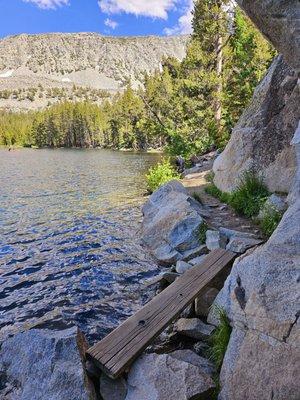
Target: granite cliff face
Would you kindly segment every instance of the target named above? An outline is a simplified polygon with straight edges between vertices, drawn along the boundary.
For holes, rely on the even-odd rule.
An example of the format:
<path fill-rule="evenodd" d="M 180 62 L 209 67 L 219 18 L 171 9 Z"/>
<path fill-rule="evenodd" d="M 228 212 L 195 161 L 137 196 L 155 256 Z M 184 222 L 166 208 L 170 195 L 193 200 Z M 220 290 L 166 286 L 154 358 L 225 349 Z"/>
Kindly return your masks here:
<path fill-rule="evenodd" d="M 290 83 L 294 80 L 292 92 L 281 92 L 286 91 L 289 78 L 285 77 L 276 88 L 277 79 L 268 88 L 275 91 L 269 102 L 262 101 L 255 107 L 251 106 L 241 119 L 247 118 L 249 129 L 241 132 L 241 120 L 223 155 L 215 164 L 216 178 L 215 183 L 221 188 L 230 190 L 236 181 L 237 176 L 236 172 L 224 188 L 221 177 L 225 170 L 230 171 L 236 159 L 239 165 L 234 171 L 245 168 L 245 162 L 238 161 L 237 154 L 243 154 L 240 159 L 257 160 L 261 157 L 266 160 L 271 157 L 279 159 L 282 151 L 286 153 L 285 159 L 293 163 L 294 169 L 288 180 L 289 198 L 289 207 L 276 230 L 265 245 L 249 252 L 237 259 L 223 289 L 217 297 L 216 303 L 227 311 L 231 321 L 233 329 L 221 371 L 221 392 L 218 400 L 242 400 L 250 398 L 254 400 L 298 400 L 300 395 L 299 378 L 300 353 L 299 348 L 300 327 L 299 322 L 300 299 L 299 293 L 300 227 L 300 164 L 299 83 L 296 79 L 299 68 L 300 44 L 299 2 L 295 0 L 238 0 L 238 2 L 262 31 L 283 55 L 286 65 L 279 57 L 268 73 L 269 78 L 279 77 L 285 71 L 290 76 L 294 76 Z M 283 183 L 281 176 L 283 164 L 278 161 L 270 172 L 268 184 L 275 190 L 279 190 L 276 186 Z M 268 115 L 274 105 L 283 102 L 274 116 L 276 123 L 270 131 Z M 275 135 L 267 140 L 266 131 Z M 265 172 L 265 164 L 263 160 L 261 171 Z M 289 108 L 293 102 L 295 108 Z M 254 130 L 257 121 L 261 121 Z"/>
<path fill-rule="evenodd" d="M 108 37 L 93 33 L 77 33 L 73 34 L 52 34 L 30 35 L 24 34 L 5 38 L 0 41 L 0 107 L 12 109 L 34 109 L 43 107 L 59 98 L 76 99 L 88 97 L 92 99 L 98 99 L 106 95 L 103 91 L 114 93 L 120 90 L 130 81 L 135 87 L 141 84 L 144 72 L 150 73 L 160 68 L 162 59 L 167 56 L 174 57 L 181 60 L 185 55 L 188 36 L 160 37 Z"/>

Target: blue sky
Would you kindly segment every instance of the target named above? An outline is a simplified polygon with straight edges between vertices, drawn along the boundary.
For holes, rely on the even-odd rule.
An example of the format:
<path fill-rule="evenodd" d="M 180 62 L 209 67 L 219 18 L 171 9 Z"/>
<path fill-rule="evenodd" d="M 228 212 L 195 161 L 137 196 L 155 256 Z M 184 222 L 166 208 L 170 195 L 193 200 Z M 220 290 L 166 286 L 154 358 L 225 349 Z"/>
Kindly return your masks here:
<path fill-rule="evenodd" d="M 96 32 L 106 35 L 122 36 L 127 35 L 164 35 L 189 33 L 193 0 L 0 0 L 0 37 L 24 33 L 67 32 Z"/>

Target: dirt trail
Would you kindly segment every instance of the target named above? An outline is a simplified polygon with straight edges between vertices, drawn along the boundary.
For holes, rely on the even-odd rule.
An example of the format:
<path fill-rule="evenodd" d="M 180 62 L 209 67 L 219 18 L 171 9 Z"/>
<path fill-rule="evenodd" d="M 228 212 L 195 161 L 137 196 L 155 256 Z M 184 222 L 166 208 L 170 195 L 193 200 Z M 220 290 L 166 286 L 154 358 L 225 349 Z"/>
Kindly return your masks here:
<path fill-rule="evenodd" d="M 216 229 L 220 227 L 224 227 L 244 232 L 254 233 L 258 236 L 262 236 L 259 227 L 251 220 L 238 215 L 231 207 L 210 195 L 205 192 L 205 188 L 209 183 L 206 178 L 211 169 L 211 164 L 204 166 L 200 172 L 187 175 L 182 181 L 182 182 L 191 195 L 197 194 L 201 200 L 202 204 L 210 211 L 210 216 L 206 218 L 208 225 Z"/>

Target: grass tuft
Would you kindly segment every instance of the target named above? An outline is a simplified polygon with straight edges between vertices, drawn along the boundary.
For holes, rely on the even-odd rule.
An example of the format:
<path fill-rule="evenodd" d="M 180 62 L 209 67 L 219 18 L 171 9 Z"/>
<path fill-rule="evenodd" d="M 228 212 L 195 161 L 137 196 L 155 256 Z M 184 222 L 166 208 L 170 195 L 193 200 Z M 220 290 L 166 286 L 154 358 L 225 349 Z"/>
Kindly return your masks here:
<path fill-rule="evenodd" d="M 239 185 L 237 189 L 231 194 L 230 199 L 230 205 L 240 214 L 244 215 L 249 218 L 256 216 L 266 199 L 270 194 L 261 178 L 256 176 L 253 172 L 250 171 L 243 174 Z"/>
<path fill-rule="evenodd" d="M 256 216 L 259 213 L 260 209 L 270 194 L 262 179 L 256 176 L 253 172 L 249 171 L 249 172 L 244 173 L 236 190 L 234 190 L 231 194 L 223 192 L 220 190 L 213 184 L 208 185 L 205 190 L 209 194 L 219 199 L 219 200 L 232 206 L 235 211 L 239 214 L 243 215 L 249 218 Z"/>
<path fill-rule="evenodd" d="M 199 230 L 198 235 L 199 241 L 201 244 L 205 244 L 206 240 L 206 233 L 208 229 L 208 227 L 207 223 L 203 222 L 200 227 Z"/>
<path fill-rule="evenodd" d="M 283 213 L 280 212 L 275 209 L 269 209 L 265 214 L 262 219 L 258 221 L 259 224 L 262 231 L 265 236 L 270 237 L 276 229 L 282 218 Z"/>
<path fill-rule="evenodd" d="M 222 365 L 223 361 L 228 345 L 232 329 L 225 311 L 221 308 L 214 306 L 219 320 L 219 324 L 216 329 L 211 336 L 209 340 L 210 347 L 208 352 L 208 356 L 215 365 L 218 371 L 220 370 Z"/>

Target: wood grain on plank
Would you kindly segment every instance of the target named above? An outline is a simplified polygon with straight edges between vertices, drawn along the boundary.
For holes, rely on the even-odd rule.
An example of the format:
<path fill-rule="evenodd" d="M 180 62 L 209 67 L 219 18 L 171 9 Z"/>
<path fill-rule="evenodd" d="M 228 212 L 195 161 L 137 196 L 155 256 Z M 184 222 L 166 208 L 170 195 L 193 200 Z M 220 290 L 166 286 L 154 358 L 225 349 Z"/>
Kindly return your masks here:
<path fill-rule="evenodd" d="M 87 350 L 87 357 L 92 360 L 108 375 L 113 378 L 120 376 L 127 368 L 142 352 L 154 338 L 158 336 L 172 320 L 176 318 L 199 294 L 208 283 L 233 261 L 236 256 L 234 253 L 222 249 L 218 249 L 211 252 L 204 260 L 201 264 L 195 266 L 186 272 L 167 288 L 155 297 L 140 310 L 128 319 L 103 339 Z"/>

